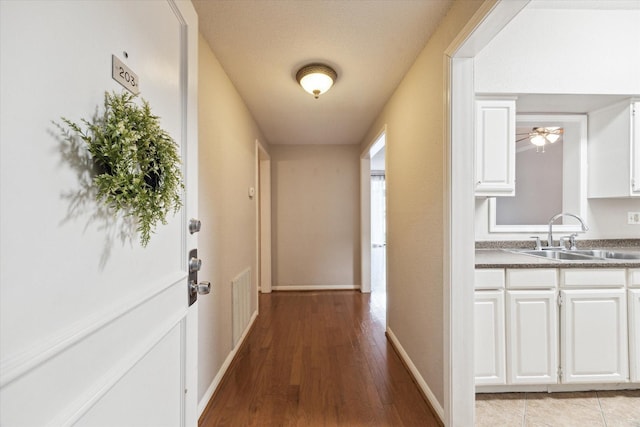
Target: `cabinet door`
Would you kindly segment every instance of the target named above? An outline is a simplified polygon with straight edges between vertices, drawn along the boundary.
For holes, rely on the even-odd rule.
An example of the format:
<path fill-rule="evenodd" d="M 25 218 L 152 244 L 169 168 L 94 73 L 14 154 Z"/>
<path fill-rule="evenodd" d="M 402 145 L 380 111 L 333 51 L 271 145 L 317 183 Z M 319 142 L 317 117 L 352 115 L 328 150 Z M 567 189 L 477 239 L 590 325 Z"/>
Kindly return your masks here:
<path fill-rule="evenodd" d="M 557 292 L 552 290 L 538 291 L 507 291 L 506 304 L 507 319 L 506 323 L 507 339 L 507 383 L 512 384 L 552 384 L 557 383 L 558 361 L 558 310 L 556 300 Z"/>
<path fill-rule="evenodd" d="M 632 128 L 631 165 L 632 170 L 631 193 L 636 196 L 640 196 L 640 102 L 634 102 L 632 105 Z"/>
<path fill-rule="evenodd" d="M 640 289 L 633 289 L 628 291 L 629 327 L 629 334 L 630 378 L 632 382 L 640 382 Z"/>
<path fill-rule="evenodd" d="M 628 350 L 627 343 L 626 292 L 623 288 L 614 290 L 567 290 L 561 291 L 563 302 L 561 308 L 561 347 L 563 374 L 562 383 L 623 382 L 628 381 Z"/>
<path fill-rule="evenodd" d="M 475 377 L 477 385 L 492 384 L 506 384 L 505 366 L 504 291 L 475 291 L 474 353 L 475 359 Z"/>
<path fill-rule="evenodd" d="M 476 100 L 476 196 L 515 196 L 515 100 Z"/>
<path fill-rule="evenodd" d="M 588 170 L 588 197 L 593 198 L 616 198 L 640 196 L 640 106 L 640 102 L 623 101 L 589 113 Z"/>

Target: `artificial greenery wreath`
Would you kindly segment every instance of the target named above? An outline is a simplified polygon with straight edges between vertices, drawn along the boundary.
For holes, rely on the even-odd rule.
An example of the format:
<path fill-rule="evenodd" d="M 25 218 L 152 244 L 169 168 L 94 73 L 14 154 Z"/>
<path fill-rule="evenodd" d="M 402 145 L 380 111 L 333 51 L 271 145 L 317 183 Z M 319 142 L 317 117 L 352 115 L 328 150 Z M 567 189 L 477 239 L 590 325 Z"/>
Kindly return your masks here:
<path fill-rule="evenodd" d="M 147 246 L 151 234 L 158 222 L 165 224 L 167 215 L 170 211 L 177 212 L 182 205 L 181 193 L 184 188 L 177 145 L 173 139 L 159 124 L 159 117 L 152 114 L 148 102 L 142 99 L 142 106 L 133 101 L 135 96 L 127 92 L 119 94 L 105 92 L 104 115 L 95 117 L 93 121 L 81 120 L 86 129 L 64 117 L 61 119 L 86 142 L 88 150 L 94 162 L 96 174 L 92 180 L 97 190 L 96 199 L 105 203 L 115 211 L 133 216 L 137 221 L 141 246 Z"/>

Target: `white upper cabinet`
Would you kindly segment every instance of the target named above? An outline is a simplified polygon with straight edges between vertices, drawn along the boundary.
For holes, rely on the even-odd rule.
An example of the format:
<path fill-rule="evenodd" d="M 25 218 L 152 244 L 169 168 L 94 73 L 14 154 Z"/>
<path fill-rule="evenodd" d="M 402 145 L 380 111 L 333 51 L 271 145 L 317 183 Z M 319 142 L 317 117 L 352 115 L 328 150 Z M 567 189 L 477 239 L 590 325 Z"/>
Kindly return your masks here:
<path fill-rule="evenodd" d="M 607 198 L 640 197 L 640 101 L 634 100 L 627 100 L 589 113 L 588 170 L 588 197 L 593 198 Z"/>
<path fill-rule="evenodd" d="M 476 135 L 475 139 L 476 161 L 476 187 L 475 192 L 476 196 L 515 196 L 515 140 L 516 132 L 515 127 L 516 119 L 515 98 L 509 99 L 489 99 L 477 98 L 476 103 Z"/>

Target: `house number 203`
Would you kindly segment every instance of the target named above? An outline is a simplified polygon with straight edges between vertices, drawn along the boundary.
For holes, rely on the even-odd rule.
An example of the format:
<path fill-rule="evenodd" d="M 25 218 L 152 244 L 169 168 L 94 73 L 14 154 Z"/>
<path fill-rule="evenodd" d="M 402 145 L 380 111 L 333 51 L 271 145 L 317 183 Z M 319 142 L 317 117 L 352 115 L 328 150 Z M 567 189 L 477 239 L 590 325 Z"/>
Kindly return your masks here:
<path fill-rule="evenodd" d="M 112 55 L 112 78 L 119 83 L 126 89 L 135 95 L 139 94 L 140 91 L 139 86 L 139 80 L 137 74 L 135 73 L 126 65 L 118 58 L 114 55 Z"/>

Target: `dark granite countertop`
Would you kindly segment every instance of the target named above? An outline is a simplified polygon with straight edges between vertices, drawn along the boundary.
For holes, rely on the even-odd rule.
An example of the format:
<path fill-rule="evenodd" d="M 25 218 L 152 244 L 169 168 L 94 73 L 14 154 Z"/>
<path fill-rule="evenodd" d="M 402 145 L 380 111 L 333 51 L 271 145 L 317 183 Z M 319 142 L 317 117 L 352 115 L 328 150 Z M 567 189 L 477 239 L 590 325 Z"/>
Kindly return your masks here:
<path fill-rule="evenodd" d="M 597 259 L 591 260 L 553 260 L 515 252 L 511 250 L 533 249 L 533 242 L 527 241 L 519 241 L 514 244 L 514 242 L 477 242 L 475 254 L 475 267 L 479 269 L 494 268 L 640 268 L 640 260 Z M 579 242 L 578 249 L 600 249 L 613 250 L 617 252 L 640 253 L 640 239 L 626 239 L 624 240 L 604 240 Z"/>

